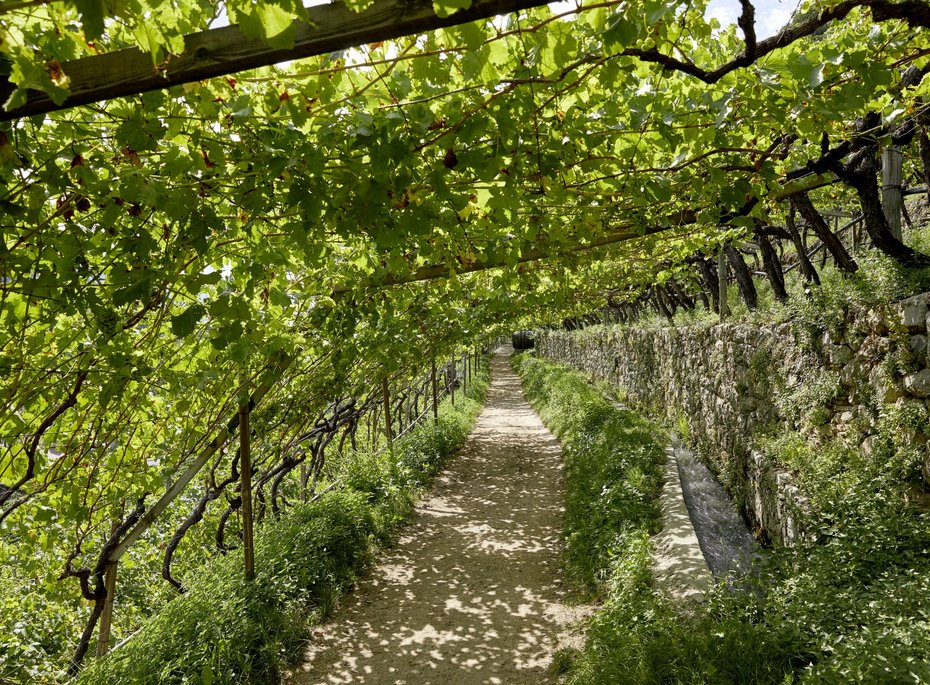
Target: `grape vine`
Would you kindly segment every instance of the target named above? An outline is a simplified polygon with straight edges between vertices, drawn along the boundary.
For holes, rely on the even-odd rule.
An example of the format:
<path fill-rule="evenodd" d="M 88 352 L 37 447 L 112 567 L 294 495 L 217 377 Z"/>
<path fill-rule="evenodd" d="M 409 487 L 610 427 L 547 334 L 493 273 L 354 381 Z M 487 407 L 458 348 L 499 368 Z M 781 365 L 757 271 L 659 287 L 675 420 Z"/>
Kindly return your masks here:
<path fill-rule="evenodd" d="M 353 435 L 386 376 L 401 386 L 425 373 L 424 358 L 445 356 L 526 320 L 578 316 L 611 302 L 621 308 L 648 296 L 667 311 L 702 299 L 716 307 L 716 272 L 708 260 L 723 248 L 748 304 L 755 288 L 740 246 L 755 243 L 777 296 L 786 296 L 775 242 L 797 245 L 801 270 L 814 283 L 818 277 L 797 237 L 796 216 L 815 231 L 842 269 L 858 268 L 816 207 L 837 198 L 860 206 L 871 242 L 908 267 L 925 267 L 930 259 L 895 236 L 880 206 L 878 156 L 887 145 L 926 149 L 930 9 L 920 0 L 852 0 L 805 3 L 789 26 L 771 38 L 757 38 L 752 2 L 743 0 L 738 27 L 706 19 L 706 1 L 602 0 L 558 10 L 543 7 L 272 66 L 0 123 L 0 559 L 26 571 L 15 581 L 58 597 L 73 593 L 102 605 L 104 576 L 115 552 L 167 545 L 157 572 L 177 589 L 184 585 L 171 566 L 188 532 L 207 516 L 221 551 L 228 547 L 224 531 L 236 512 L 237 456 L 227 445 L 241 399 L 254 399 L 258 510 L 273 517 L 293 495 L 292 483 L 318 477 L 328 445 Z M 31 88 L 61 103 L 69 90 L 68 62 L 134 46 L 151 54 L 153 69 L 168 69 L 187 35 L 216 21 L 216 4 L 195 0 L 162 2 L 9 2 L 0 7 L 0 65 L 13 87 L 4 108 L 21 107 Z M 297 1 L 237 2 L 225 3 L 226 16 L 249 36 L 285 50 L 308 11 Z M 468 2 L 434 2 L 437 15 L 449 15 Z M 86 651 L 96 618 L 81 608 Z M 922 179 L 930 166 L 913 155 L 908 172 Z M 183 475 L 187 487 L 154 509 Z"/>

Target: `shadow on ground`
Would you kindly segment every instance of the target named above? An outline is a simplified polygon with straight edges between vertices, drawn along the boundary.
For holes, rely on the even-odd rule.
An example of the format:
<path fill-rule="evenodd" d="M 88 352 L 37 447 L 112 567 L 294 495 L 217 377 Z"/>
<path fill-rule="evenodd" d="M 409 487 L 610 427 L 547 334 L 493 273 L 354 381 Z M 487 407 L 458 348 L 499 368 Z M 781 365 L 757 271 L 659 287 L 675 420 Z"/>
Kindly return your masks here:
<path fill-rule="evenodd" d="M 549 669 L 553 653 L 566 644 L 580 644 L 576 624 L 591 611 L 589 607 L 569 606 L 560 578 L 563 479 L 560 446 L 524 399 L 519 380 L 511 370 L 507 353 L 494 356 L 488 401 L 467 444 L 438 482 L 433 494 L 418 506 L 416 518 L 402 539 L 334 617 L 334 622 L 314 629 L 305 664 L 291 676 L 293 685 L 352 683 L 487 683 L 507 685 L 554 682 Z"/>

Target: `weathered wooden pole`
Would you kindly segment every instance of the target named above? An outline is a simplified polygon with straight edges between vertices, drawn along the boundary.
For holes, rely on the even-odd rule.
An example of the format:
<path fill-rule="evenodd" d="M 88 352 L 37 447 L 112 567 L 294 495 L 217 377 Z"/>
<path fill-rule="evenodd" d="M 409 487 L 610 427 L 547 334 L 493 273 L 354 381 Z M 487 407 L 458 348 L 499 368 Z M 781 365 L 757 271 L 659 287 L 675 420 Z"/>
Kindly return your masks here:
<path fill-rule="evenodd" d="M 431 375 L 432 397 L 432 407 L 434 422 L 438 423 L 438 391 L 437 370 L 435 356 L 434 354 L 431 359 Z"/>
<path fill-rule="evenodd" d="M 98 629 L 98 636 L 96 654 L 98 658 L 104 656 L 109 650 L 109 645 L 111 633 L 118 565 L 115 561 L 108 564 L 104 579 L 104 584 L 106 595 Z M 119 524 L 119 520 L 114 520 L 111 526 L 111 535 L 115 534 Z"/>
<path fill-rule="evenodd" d="M 721 322 L 725 319 L 728 313 L 727 296 L 727 288 L 728 272 L 726 252 L 725 247 L 721 247 L 718 253 L 718 276 L 719 298 L 719 312 Z"/>
<path fill-rule="evenodd" d="M 450 389 L 451 397 L 451 403 L 454 408 L 455 404 L 455 393 L 456 371 L 456 361 L 454 353 L 451 356 L 451 370 L 450 372 L 451 376 L 449 385 Z"/>
<path fill-rule="evenodd" d="M 889 144 L 882 152 L 882 208 L 892 234 L 899 240 L 902 240 L 901 217 L 903 204 L 902 183 L 902 176 L 903 158 L 900 148 Z"/>
<path fill-rule="evenodd" d="M 239 410 L 240 478 L 243 547 L 245 578 L 249 580 L 255 579 L 254 556 L 254 539 L 252 501 L 252 475 L 250 450 L 249 407 L 247 391 L 244 388 Z"/>
<path fill-rule="evenodd" d="M 107 568 L 105 576 L 105 582 L 106 598 L 100 620 L 96 653 L 97 657 L 103 657 L 109 650 L 109 644 L 111 633 L 118 562 L 111 562 Z"/>
<path fill-rule="evenodd" d="M 382 380 L 383 405 L 385 417 L 385 434 L 389 450 L 393 448 L 393 433 L 391 423 L 390 396 L 388 378 L 385 376 Z"/>

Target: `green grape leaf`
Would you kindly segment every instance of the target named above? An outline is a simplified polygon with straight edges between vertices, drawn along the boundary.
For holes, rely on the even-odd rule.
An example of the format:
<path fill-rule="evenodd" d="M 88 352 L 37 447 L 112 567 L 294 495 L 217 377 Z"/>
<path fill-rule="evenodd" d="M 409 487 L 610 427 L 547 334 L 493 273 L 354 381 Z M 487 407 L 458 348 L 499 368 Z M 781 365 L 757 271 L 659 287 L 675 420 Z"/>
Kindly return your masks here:
<path fill-rule="evenodd" d="M 182 338 L 186 337 L 192 333 L 200 319 L 207 314 L 206 308 L 199 304 L 194 304 L 189 307 L 182 313 L 171 318 L 171 325 L 172 333 L 178 338 Z"/>
<path fill-rule="evenodd" d="M 273 48 L 288 50 L 293 48 L 296 35 L 293 14 L 279 5 L 269 2 L 262 2 L 255 5 L 249 13 L 240 12 L 237 16 L 242 33 L 248 37 L 260 39 Z"/>
<path fill-rule="evenodd" d="M 105 29 L 104 20 L 107 10 L 104 0 L 74 0 L 74 3 L 81 16 L 84 35 L 87 41 L 91 41 L 95 40 L 103 35 Z"/>
<path fill-rule="evenodd" d="M 147 269 L 143 269 L 137 272 L 133 272 L 135 279 L 130 285 L 116 290 L 113 294 L 113 305 L 120 306 L 137 301 L 146 301 L 150 298 L 153 281 L 153 277 L 151 271 Z"/>
<path fill-rule="evenodd" d="M 471 6 L 471 0 L 433 0 L 433 8 L 437 16 L 442 17 L 446 17 L 450 16 L 461 9 L 466 9 Z"/>

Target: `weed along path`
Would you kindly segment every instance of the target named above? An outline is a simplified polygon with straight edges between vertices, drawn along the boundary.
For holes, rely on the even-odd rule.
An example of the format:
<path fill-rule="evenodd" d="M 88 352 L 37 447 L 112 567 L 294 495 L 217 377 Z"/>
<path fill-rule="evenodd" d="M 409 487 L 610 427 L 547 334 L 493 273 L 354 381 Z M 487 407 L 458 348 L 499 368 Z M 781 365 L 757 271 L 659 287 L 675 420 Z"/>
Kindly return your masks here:
<path fill-rule="evenodd" d="M 560 446 L 523 397 L 520 382 L 510 367 L 508 354 L 496 354 L 492 361 L 492 381 L 486 404 L 466 445 L 438 480 L 432 494 L 418 505 L 415 518 L 403 537 L 335 615 L 332 622 L 315 628 L 305 664 L 291 676 L 292 685 L 351 683 L 444 684 L 508 684 L 556 682 L 549 668 L 554 653 L 562 646 L 579 643 L 578 623 L 588 609 L 569 605 L 560 578 L 563 479 Z"/>

